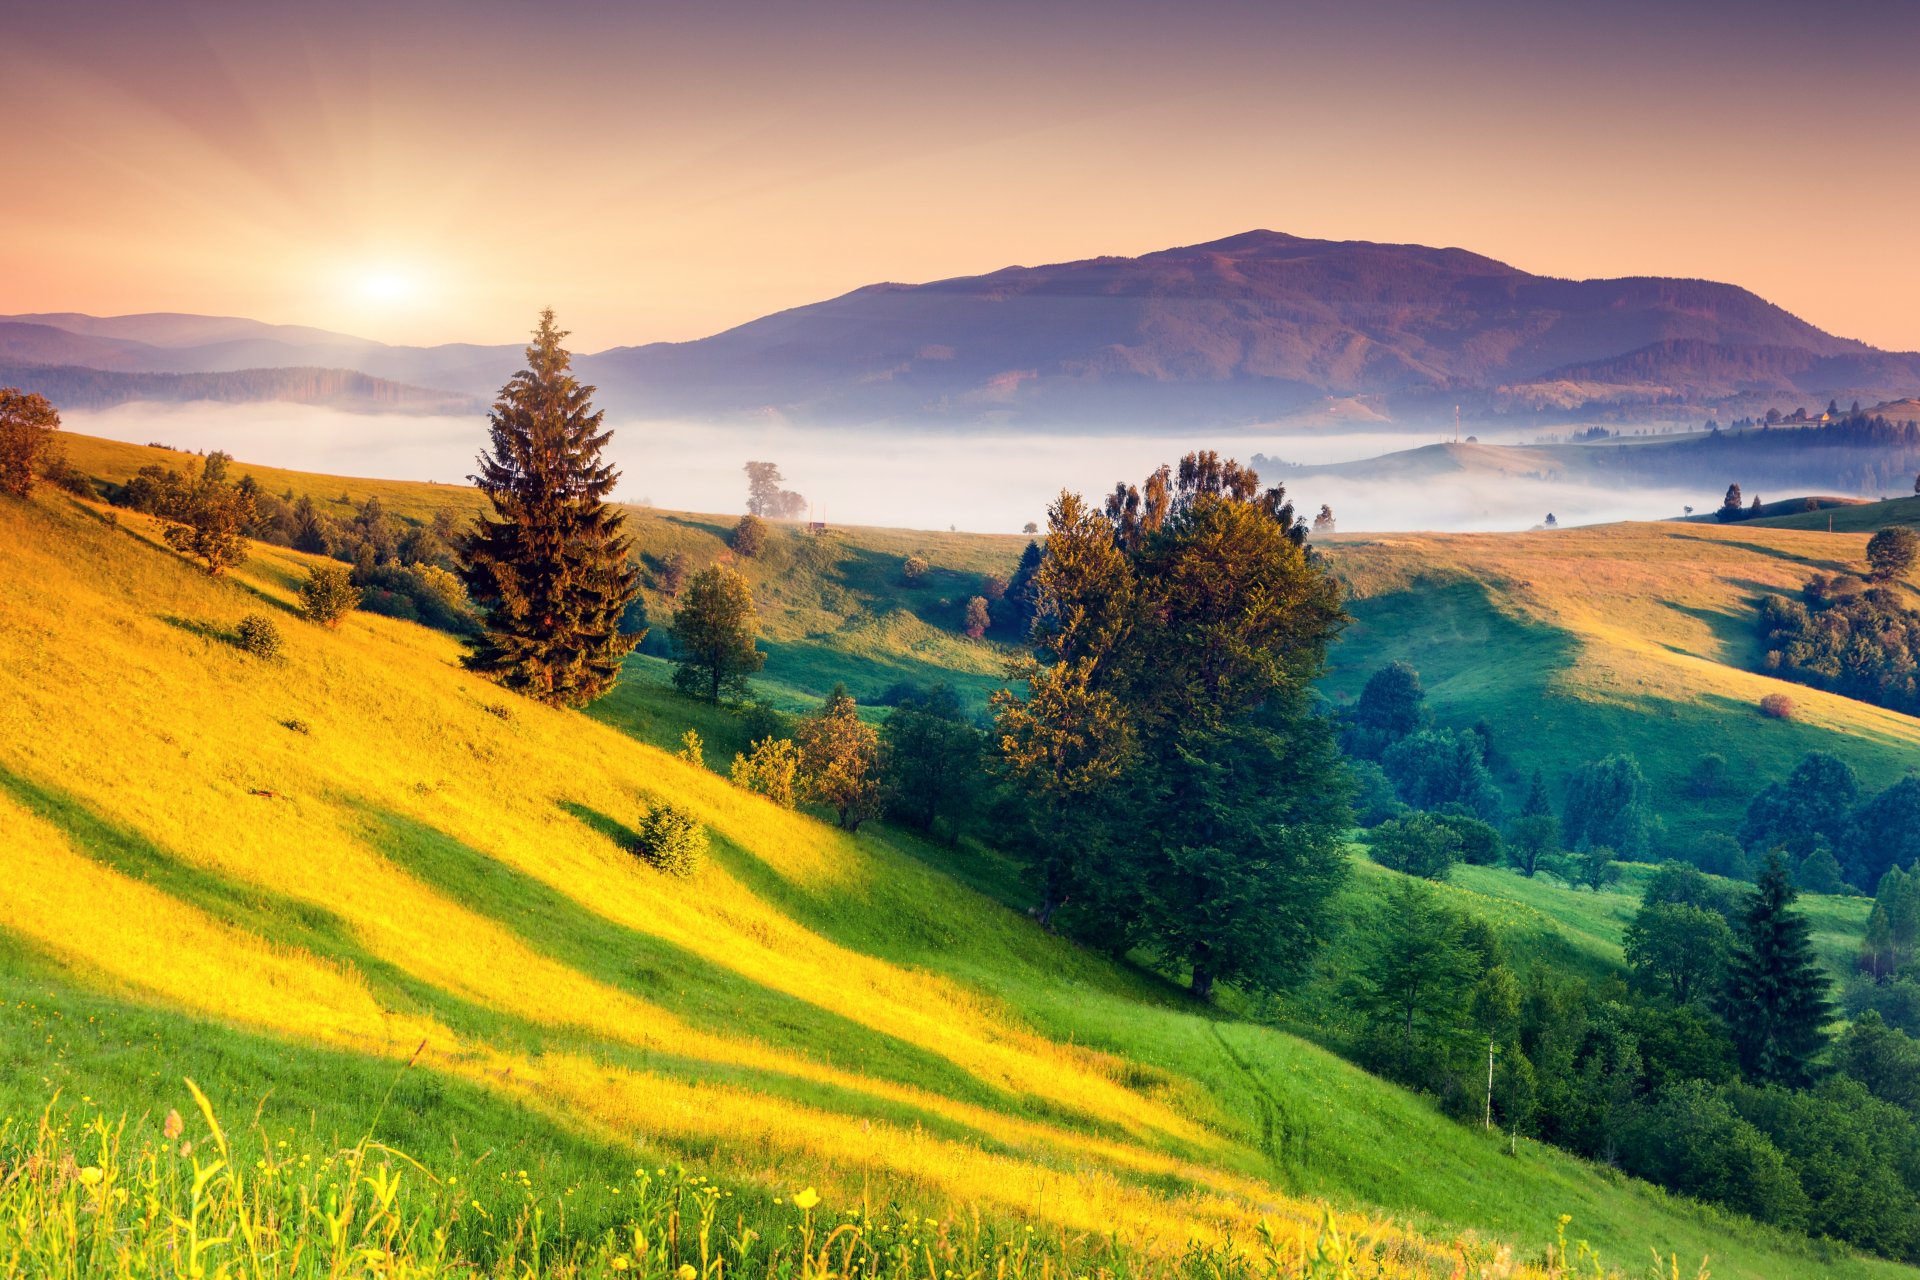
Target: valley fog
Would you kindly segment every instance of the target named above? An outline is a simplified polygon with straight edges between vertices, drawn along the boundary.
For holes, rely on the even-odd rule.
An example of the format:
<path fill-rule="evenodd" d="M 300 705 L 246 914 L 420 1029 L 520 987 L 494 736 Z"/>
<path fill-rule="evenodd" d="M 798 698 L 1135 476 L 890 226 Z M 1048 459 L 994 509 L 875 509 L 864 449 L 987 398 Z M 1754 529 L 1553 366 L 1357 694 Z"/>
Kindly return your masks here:
<path fill-rule="evenodd" d="M 1349 461 L 1437 442 L 1439 432 L 1363 432 L 1071 435 L 909 433 L 767 426 L 719 426 L 609 420 L 615 434 L 606 455 L 623 473 L 615 496 L 622 501 L 712 513 L 743 511 L 746 460 L 776 461 L 788 487 L 807 496 L 814 519 L 838 523 L 1017 534 L 1029 520 L 1044 524 L 1046 508 L 1063 487 L 1097 498 L 1122 479 L 1136 484 L 1156 466 L 1201 447 L 1246 460 L 1256 453 L 1305 465 Z M 355 414 L 294 404 L 136 404 L 64 414 L 65 426 L 73 431 L 136 443 L 161 443 L 192 451 L 224 450 L 245 461 L 296 470 L 375 478 L 465 483 L 487 438 L 483 418 Z M 1268 467 L 1261 479 L 1285 484 L 1295 507 L 1309 519 L 1322 503 L 1333 506 L 1341 531 L 1498 531 L 1531 528 L 1552 512 L 1562 525 L 1677 516 L 1686 504 L 1704 511 L 1719 502 L 1715 493 L 1513 480 L 1455 480 L 1390 484 L 1322 476 L 1292 477 L 1286 468 Z"/>

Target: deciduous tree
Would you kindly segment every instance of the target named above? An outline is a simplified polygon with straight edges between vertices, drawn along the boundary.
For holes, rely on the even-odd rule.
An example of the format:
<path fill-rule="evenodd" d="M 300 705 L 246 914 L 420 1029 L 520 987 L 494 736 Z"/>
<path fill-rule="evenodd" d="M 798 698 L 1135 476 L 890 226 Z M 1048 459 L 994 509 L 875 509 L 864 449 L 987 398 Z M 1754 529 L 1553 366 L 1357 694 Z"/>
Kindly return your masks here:
<path fill-rule="evenodd" d="M 747 677 L 763 668 L 766 656 L 755 647 L 756 623 L 752 589 L 742 574 L 724 565 L 711 565 L 692 576 L 673 619 L 672 632 L 676 666 L 674 684 L 681 692 L 717 704 L 728 697 L 744 697 L 749 690 Z"/>
<path fill-rule="evenodd" d="M 851 832 L 878 813 L 881 805 L 880 751 L 877 731 L 859 719 L 855 702 L 843 686 L 836 686 L 819 711 L 801 722 L 796 735 L 800 759 L 799 779 L 801 792 L 807 800 L 834 808 L 840 826 Z"/>
<path fill-rule="evenodd" d="M 0 491 L 21 499 L 30 495 L 37 475 L 51 454 L 55 432 L 61 427 L 58 413 L 45 397 L 13 387 L 0 388 Z"/>

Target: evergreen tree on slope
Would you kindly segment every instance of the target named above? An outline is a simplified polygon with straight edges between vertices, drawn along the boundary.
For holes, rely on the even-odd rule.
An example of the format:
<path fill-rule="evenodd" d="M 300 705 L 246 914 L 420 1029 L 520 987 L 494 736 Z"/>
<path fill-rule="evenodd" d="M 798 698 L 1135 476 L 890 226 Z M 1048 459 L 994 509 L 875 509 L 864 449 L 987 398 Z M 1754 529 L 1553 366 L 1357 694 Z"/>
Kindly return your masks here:
<path fill-rule="evenodd" d="M 619 475 L 599 457 L 612 432 L 602 430 L 603 413 L 591 407 L 592 388 L 575 379 L 551 310 L 546 310 L 526 355 L 528 365 L 505 385 L 490 415 L 491 448 L 479 455 L 480 474 L 470 477 L 491 502 L 498 519 L 481 518 L 462 548 L 460 574 L 472 598 L 485 612 L 487 626 L 465 664 L 511 688 L 555 705 L 581 706 L 611 690 L 624 658 L 642 637 L 620 633 L 620 619 L 639 588 L 620 514 L 605 503 Z"/>

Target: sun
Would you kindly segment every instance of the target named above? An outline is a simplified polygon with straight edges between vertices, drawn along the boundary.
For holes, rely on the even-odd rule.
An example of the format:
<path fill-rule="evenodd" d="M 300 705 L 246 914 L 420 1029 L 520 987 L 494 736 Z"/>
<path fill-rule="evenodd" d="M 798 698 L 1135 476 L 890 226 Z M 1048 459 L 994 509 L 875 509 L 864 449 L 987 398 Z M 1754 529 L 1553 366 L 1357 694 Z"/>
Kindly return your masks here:
<path fill-rule="evenodd" d="M 419 291 L 417 278 L 407 270 L 390 267 L 377 267 L 361 270 L 356 281 L 356 292 L 364 302 L 385 305 L 395 305 L 414 301 Z"/>

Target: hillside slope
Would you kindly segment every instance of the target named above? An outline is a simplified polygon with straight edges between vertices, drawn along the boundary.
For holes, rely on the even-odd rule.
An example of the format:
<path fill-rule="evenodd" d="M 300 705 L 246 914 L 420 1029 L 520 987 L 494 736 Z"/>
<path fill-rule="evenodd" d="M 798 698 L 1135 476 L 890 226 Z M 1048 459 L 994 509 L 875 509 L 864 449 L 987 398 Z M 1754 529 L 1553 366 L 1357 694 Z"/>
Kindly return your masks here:
<path fill-rule="evenodd" d="M 1896 781 L 1920 748 L 1920 719 L 1769 677 L 1758 670 L 1757 603 L 1765 592 L 1796 594 L 1808 576 L 1861 567 L 1866 534 L 1657 521 L 1515 534 L 1341 535 L 1322 544 L 1350 591 L 1355 622 L 1332 652 L 1332 671 L 1323 685 L 1337 704 L 1355 697 L 1371 672 L 1396 659 L 1417 667 L 1441 722 L 1463 728 L 1484 717 L 1491 727 L 1509 797 L 1517 804 L 1533 769 L 1542 769 L 1553 795 L 1576 766 L 1621 750 L 1635 755 L 1655 789 L 1656 810 L 1667 818 L 1658 847 L 1681 852 L 1706 833 L 1733 833 L 1748 797 L 1811 750 L 1833 751 L 1854 765 L 1865 786 L 1877 789 Z M 1710 752 L 1726 758 L 1731 782 L 1720 796 L 1694 797 L 1685 782 L 1697 760 Z M 1798 709 L 1792 720 L 1763 719 L 1756 705 L 1768 693 L 1785 693 Z M 1836 523 L 1868 507 L 1838 509 Z"/>
<path fill-rule="evenodd" d="M 811 1184 L 835 1207 L 863 1201 L 1119 1239 L 1142 1251 L 1318 1218 L 1312 1195 L 1400 1216 L 1431 1240 L 1472 1228 L 1535 1249 L 1563 1211 L 1611 1256 L 1635 1266 L 1647 1247 L 1713 1258 L 1715 1276 L 1910 1274 L 1888 1265 L 1824 1256 L 1528 1144 L 1519 1155 L 1298 1039 L 1194 1010 L 1159 984 L 1078 951 L 940 875 L 884 829 L 853 836 L 768 804 L 589 718 L 523 703 L 458 670 L 451 641 L 408 624 L 356 614 L 334 633 L 307 626 L 288 607 L 304 557 L 261 547 L 239 573 L 211 581 L 156 544 L 147 523 L 49 494 L 0 505 L 0 559 L 12 592 L 0 619 L 0 817 L 11 876 L 0 906 L 0 999 L 19 1015 L 0 1025 L 0 1102 L 8 1115 L 37 1114 L 57 1088 L 153 1126 L 191 1074 L 225 1107 L 320 1136 L 357 1134 L 380 1113 L 379 1134 L 434 1164 L 492 1149 L 474 1195 L 490 1195 L 494 1169 L 531 1171 L 571 1231 L 596 1231 L 619 1213 L 606 1188 L 636 1161 L 680 1160 L 741 1190 L 743 1213 Z M 644 806 L 667 798 L 691 808 L 716 836 L 713 862 L 688 882 L 661 878 L 626 852 Z M 288 639 L 283 660 L 248 657 L 230 639 L 246 612 L 275 617 Z M 1454 1253 L 1395 1235 L 1395 1267 L 1452 1275 Z M 411 1056 L 396 1107 L 382 1113 L 380 1095 Z"/>

